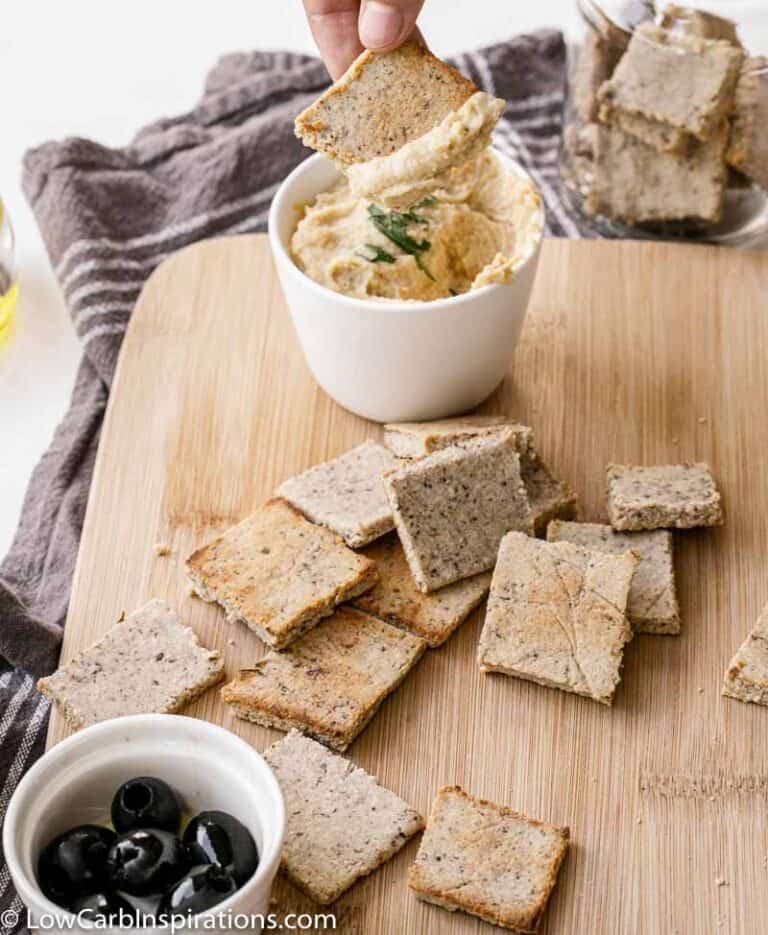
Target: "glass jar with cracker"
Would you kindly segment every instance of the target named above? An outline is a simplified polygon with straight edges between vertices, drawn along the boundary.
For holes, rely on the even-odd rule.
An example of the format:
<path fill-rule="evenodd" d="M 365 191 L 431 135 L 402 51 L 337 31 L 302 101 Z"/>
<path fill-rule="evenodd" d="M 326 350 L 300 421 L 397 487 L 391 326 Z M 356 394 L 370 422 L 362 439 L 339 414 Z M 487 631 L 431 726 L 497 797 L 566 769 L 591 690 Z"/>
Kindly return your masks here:
<path fill-rule="evenodd" d="M 569 81 L 560 164 L 564 192 L 574 207 L 602 233 L 708 241 L 741 246 L 768 245 L 768 6 L 762 3 L 727 0 L 699 0 L 706 8 L 645 0 L 577 0 L 583 26 L 581 39 L 572 46 L 569 57 Z"/>

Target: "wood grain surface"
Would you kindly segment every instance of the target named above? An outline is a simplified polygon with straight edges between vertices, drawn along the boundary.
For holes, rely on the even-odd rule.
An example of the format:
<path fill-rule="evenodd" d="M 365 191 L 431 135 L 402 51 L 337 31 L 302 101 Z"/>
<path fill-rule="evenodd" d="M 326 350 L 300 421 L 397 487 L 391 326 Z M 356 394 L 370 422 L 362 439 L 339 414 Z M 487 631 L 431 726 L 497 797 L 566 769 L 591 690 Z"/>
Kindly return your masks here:
<path fill-rule="evenodd" d="M 474 657 L 483 612 L 478 613 L 443 647 L 428 654 L 349 751 L 351 758 L 426 814 L 439 785 L 458 783 L 477 794 L 571 828 L 573 844 L 541 930 L 551 935 L 764 935 L 768 928 L 768 710 L 720 698 L 723 670 L 768 598 L 768 255 L 659 244 L 549 241 L 545 247 L 534 297 L 510 376 L 482 410 L 506 413 L 532 425 L 545 460 L 580 493 L 583 519 L 604 520 L 604 467 L 608 461 L 654 463 L 701 459 L 711 463 L 724 495 L 728 523 L 721 529 L 696 531 L 676 536 L 676 565 L 683 624 L 681 637 L 639 636 L 629 645 L 614 708 L 515 679 L 479 673 Z M 296 344 L 264 236 L 248 236 L 196 244 L 162 264 L 145 288 L 125 339 L 100 448 L 66 630 L 65 661 L 146 599 L 160 596 L 177 608 L 206 644 L 223 650 L 229 675 L 263 655 L 263 646 L 245 627 L 228 625 L 219 609 L 188 596 L 182 561 L 193 548 L 251 511 L 285 478 L 381 433 L 379 427 L 342 411 L 314 385 Z M 405 882 L 418 842 L 412 841 L 394 860 L 352 889 L 334 906 L 342 933 L 468 933 L 490 931 L 483 922 L 416 902 Z M 281 734 L 235 720 L 211 690 L 187 712 L 222 723 L 262 750 Z M 274 892 L 280 911 L 315 910 L 308 900 L 282 881 Z M 54 711 L 48 742 L 56 743 L 68 730 Z M 156 556 L 154 543 L 169 544 L 170 556 Z"/>

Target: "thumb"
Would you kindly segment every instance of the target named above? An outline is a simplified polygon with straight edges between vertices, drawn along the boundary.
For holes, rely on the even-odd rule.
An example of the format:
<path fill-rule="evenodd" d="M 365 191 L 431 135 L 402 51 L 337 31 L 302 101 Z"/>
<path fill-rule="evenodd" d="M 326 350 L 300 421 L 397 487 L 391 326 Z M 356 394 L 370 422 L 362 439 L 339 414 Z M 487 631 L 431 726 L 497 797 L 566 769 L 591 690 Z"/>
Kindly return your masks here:
<path fill-rule="evenodd" d="M 359 25 L 360 40 L 366 48 L 377 51 L 388 51 L 396 48 L 408 39 L 415 27 L 416 20 L 424 4 L 424 0 L 363 0 Z"/>

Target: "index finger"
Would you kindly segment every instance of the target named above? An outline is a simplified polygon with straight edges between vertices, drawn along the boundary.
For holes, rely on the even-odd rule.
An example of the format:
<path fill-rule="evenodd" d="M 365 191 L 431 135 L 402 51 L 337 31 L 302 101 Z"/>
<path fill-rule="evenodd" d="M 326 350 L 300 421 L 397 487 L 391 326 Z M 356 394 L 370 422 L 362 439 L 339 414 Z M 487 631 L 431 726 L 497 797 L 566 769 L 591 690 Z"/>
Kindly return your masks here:
<path fill-rule="evenodd" d="M 303 0 L 304 6 L 312 33 L 321 55 L 333 79 L 340 77 L 356 57 L 363 51 L 358 32 L 358 22 L 360 10 L 360 0 Z"/>

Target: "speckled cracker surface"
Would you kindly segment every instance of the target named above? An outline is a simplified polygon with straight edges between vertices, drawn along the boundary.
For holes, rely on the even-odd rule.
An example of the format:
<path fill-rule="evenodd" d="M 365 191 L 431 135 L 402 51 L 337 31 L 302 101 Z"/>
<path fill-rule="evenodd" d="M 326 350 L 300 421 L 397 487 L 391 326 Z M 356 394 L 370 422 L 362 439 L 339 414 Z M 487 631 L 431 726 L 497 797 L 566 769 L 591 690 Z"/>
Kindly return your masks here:
<path fill-rule="evenodd" d="M 342 537 L 349 546 L 357 548 L 365 545 L 392 530 L 394 526 L 391 510 L 381 482 L 381 473 L 397 466 L 397 460 L 388 449 L 372 441 L 368 441 L 329 462 L 315 466 L 281 484 L 276 492 L 314 522 L 328 527 Z"/>
<path fill-rule="evenodd" d="M 273 499 L 264 504 L 256 513 L 192 554 L 186 564 L 187 573 L 196 592 L 205 600 L 220 603 L 231 622 L 242 622 L 274 648 L 283 648 L 333 611 L 334 607 L 372 587 L 377 577 L 374 563 L 348 548 L 336 534 L 307 520 L 283 499 Z"/>
<path fill-rule="evenodd" d="M 533 528 L 529 502 L 520 474 L 520 461 L 512 432 L 500 432 L 487 439 L 468 442 L 463 446 L 444 449 L 385 475 L 384 482 L 393 512 L 398 533 L 417 587 L 426 593 L 491 569 L 495 562 L 500 541 L 507 531 L 515 528 L 532 534 Z"/>
<path fill-rule="evenodd" d="M 708 140 L 730 112 L 743 53 L 729 42 L 672 32 L 647 22 L 635 29 L 627 50 L 610 78 L 600 89 L 600 119 L 611 124 L 620 113 L 640 116 L 656 123 L 661 123 L 702 140 Z"/>
<path fill-rule="evenodd" d="M 440 645 L 452 634 L 487 595 L 491 578 L 490 571 L 447 586 L 429 594 L 422 593 L 415 585 L 403 550 L 397 535 L 391 534 L 368 547 L 364 553 L 375 562 L 379 573 L 379 581 L 371 590 L 352 601 L 352 605 L 393 625 L 411 632 L 425 640 L 432 647 Z"/>
<path fill-rule="evenodd" d="M 503 416 L 467 416 L 437 421 L 416 423 L 392 423 L 384 426 L 384 442 L 400 458 L 419 458 L 442 449 L 495 434 L 504 429 L 511 431 L 515 439 L 516 450 L 521 454 L 531 446 L 533 438 L 533 431 L 527 426 L 516 423 Z"/>
<path fill-rule="evenodd" d="M 688 528 L 720 525 L 723 521 L 721 498 L 708 465 L 701 463 L 685 463 L 677 465 L 643 466 L 609 465 L 607 471 L 608 512 L 611 526 L 620 531 L 664 528 Z"/>
<path fill-rule="evenodd" d="M 627 599 L 637 559 L 633 554 L 614 556 L 562 542 L 551 543 L 531 538 L 519 533 L 510 533 L 503 539 L 493 577 L 484 626 L 480 637 L 478 659 L 481 669 L 486 672 L 499 672 L 582 695 L 610 706 L 619 681 L 624 649 L 633 635 L 626 616 Z"/>
<path fill-rule="evenodd" d="M 218 652 L 201 647 L 193 630 L 181 622 L 177 614 L 161 600 L 152 600 L 110 629 L 92 646 L 81 652 L 51 675 L 38 681 L 38 689 L 59 706 L 68 724 L 77 729 L 125 715 L 152 713 L 174 713 L 224 677 L 224 668 Z"/>
<path fill-rule="evenodd" d="M 339 751 L 345 750 L 368 723 L 386 696 L 396 688 L 425 651 L 426 645 L 421 639 L 345 605 L 282 652 L 271 652 L 222 688 L 221 697 L 239 717 L 269 727 L 285 730 L 297 728 Z"/>
<path fill-rule="evenodd" d="M 433 55 L 417 42 L 409 42 L 395 50 L 385 53 L 363 52 L 338 81 L 295 119 L 295 132 L 304 144 L 323 153 L 338 163 L 351 164 L 390 154 L 411 140 L 423 135 L 436 126 L 450 113 L 457 110 L 478 89 L 473 83 Z"/>
<path fill-rule="evenodd" d="M 397 853 L 412 836 L 424 827 L 422 816 L 394 793 L 380 785 L 376 779 L 344 758 L 294 730 L 286 737 L 265 751 L 264 755 L 275 774 L 284 796 L 287 821 L 281 868 L 294 885 L 321 904 L 330 904 L 361 877 L 371 873 Z"/>
<path fill-rule="evenodd" d="M 534 820 L 511 809 L 470 795 L 458 786 L 441 788 L 434 802 L 415 862 L 410 871 L 409 884 L 419 899 L 436 904 L 448 910 L 461 910 L 494 924 L 522 933 L 537 933 L 569 844 L 569 829 Z"/>
<path fill-rule="evenodd" d="M 638 556 L 638 562 L 630 589 L 628 603 L 628 615 L 635 633 L 676 635 L 680 632 L 680 618 L 674 575 L 672 534 L 667 530 L 658 530 L 622 533 L 605 524 L 552 521 L 547 529 L 547 540 L 553 542 L 561 541 L 612 554 L 623 554 L 630 549 Z"/>
<path fill-rule="evenodd" d="M 632 224 L 685 220 L 713 222 L 721 217 L 727 178 L 724 155 L 728 137 L 728 125 L 724 123 L 707 142 L 690 144 L 683 153 L 659 152 L 617 127 L 593 124 L 590 136 L 594 152 L 593 176 L 586 204 L 587 211 L 592 214 L 603 214 Z"/>
<path fill-rule="evenodd" d="M 725 675 L 722 695 L 739 700 L 768 706 L 768 604 L 761 613 L 753 629 L 730 663 Z"/>

